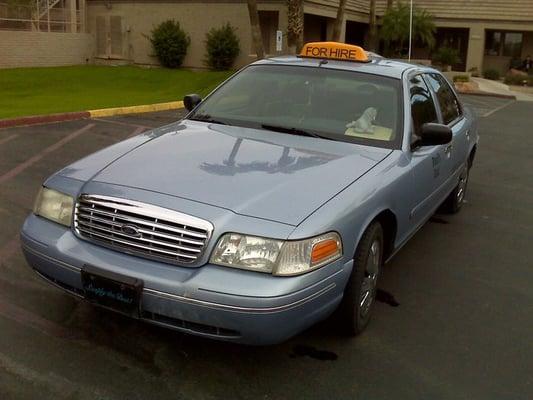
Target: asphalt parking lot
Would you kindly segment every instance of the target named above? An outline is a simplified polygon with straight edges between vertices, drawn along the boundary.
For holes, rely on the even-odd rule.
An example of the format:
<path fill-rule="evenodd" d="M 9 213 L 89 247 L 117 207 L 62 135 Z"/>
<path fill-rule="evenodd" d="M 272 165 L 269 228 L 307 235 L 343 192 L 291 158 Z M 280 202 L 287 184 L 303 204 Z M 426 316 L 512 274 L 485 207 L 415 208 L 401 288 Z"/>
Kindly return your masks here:
<path fill-rule="evenodd" d="M 533 103 L 473 96 L 463 98 L 479 114 L 481 141 L 463 210 L 456 216 L 435 216 L 406 246 L 384 270 L 374 318 L 366 332 L 355 340 L 338 336 L 328 320 L 283 344 L 270 347 L 247 347 L 206 340 L 151 326 L 89 306 L 42 282 L 27 266 L 19 248 L 18 233 L 42 181 L 59 168 L 101 148 L 178 118 L 176 112 L 171 112 L 4 129 L 0 133 L 0 399 L 315 399 L 529 399 L 533 398 L 533 160 Z"/>

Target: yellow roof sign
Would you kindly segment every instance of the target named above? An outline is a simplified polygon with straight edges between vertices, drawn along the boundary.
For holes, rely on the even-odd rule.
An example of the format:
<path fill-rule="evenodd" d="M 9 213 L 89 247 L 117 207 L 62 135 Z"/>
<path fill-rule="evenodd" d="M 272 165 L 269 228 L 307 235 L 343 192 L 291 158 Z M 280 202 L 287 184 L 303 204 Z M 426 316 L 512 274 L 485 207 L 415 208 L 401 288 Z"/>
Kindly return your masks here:
<path fill-rule="evenodd" d="M 312 43 L 307 43 L 303 48 L 300 54 L 300 57 L 308 58 L 331 59 L 348 61 L 365 62 L 369 61 L 368 57 L 364 49 L 358 46 L 335 42 L 316 42 Z"/>

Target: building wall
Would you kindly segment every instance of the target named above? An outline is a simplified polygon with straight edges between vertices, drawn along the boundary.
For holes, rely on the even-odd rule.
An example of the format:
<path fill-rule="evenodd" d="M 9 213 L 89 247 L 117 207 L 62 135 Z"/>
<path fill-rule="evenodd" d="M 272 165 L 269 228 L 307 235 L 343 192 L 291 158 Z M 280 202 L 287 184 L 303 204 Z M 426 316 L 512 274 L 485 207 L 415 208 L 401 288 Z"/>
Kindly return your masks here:
<path fill-rule="evenodd" d="M 470 19 L 488 20 L 495 21 L 499 20 L 506 21 L 533 21 L 533 0 L 414 0 L 415 6 L 426 10 L 439 18 L 456 19 L 464 19 L 466 15 Z M 370 0 L 347 0 L 346 10 L 349 12 L 368 16 Z M 306 3 L 314 6 L 326 8 L 336 8 L 338 5 L 338 0 L 307 0 Z M 388 0 L 376 0 L 376 11 L 378 16 L 383 15 Z M 409 2 L 408 0 L 394 0 L 395 3 L 401 1 L 405 4 Z"/>
<path fill-rule="evenodd" d="M 94 43 L 94 39 L 91 34 L 68 33 L 32 32 L 26 31 L 0 31 L 0 68 L 33 67 L 85 64 L 91 62 L 93 55 Z"/>
<path fill-rule="evenodd" d="M 469 28 L 469 39 L 466 70 L 476 68 L 481 72 L 488 68 L 494 68 L 500 70 L 501 73 L 506 73 L 510 59 L 511 58 L 501 57 L 484 56 L 485 44 L 485 30 L 499 30 L 525 32 L 522 55 L 527 55 L 528 50 L 533 50 L 533 23 L 522 22 L 488 21 L 479 21 L 465 20 L 461 21 L 453 20 L 445 20 L 440 18 L 436 20 L 436 26 L 444 27 Z"/>
<path fill-rule="evenodd" d="M 426 10 L 439 18 L 454 19 L 464 19 L 484 21 L 518 21 L 529 22 L 533 21 L 533 0 L 415 0 L 414 4 L 418 7 Z M 386 0 L 377 0 L 377 13 L 382 16 L 386 4 Z M 409 2 L 404 0 L 404 4 Z"/>
<path fill-rule="evenodd" d="M 112 1 L 108 2 L 98 1 L 90 1 L 87 13 L 87 29 L 98 38 L 97 18 L 101 18 L 99 24 L 103 24 L 102 18 L 121 17 L 122 21 L 120 29 L 122 54 L 107 54 L 109 58 L 124 59 L 139 64 L 157 64 L 157 59 L 153 55 L 151 44 L 147 37 L 155 26 L 164 21 L 170 19 L 176 20 L 192 39 L 184 63 L 184 67 L 202 68 L 204 66 L 206 33 L 213 27 L 219 27 L 228 22 L 237 29 L 237 33 L 240 39 L 241 52 L 236 61 L 236 66 L 241 66 L 247 64 L 255 59 L 252 48 L 250 23 L 246 3 L 230 2 L 225 3 L 193 2 L 189 3 L 160 1 L 138 1 L 132 2 Z M 286 31 L 286 12 L 284 6 L 276 4 L 260 5 L 259 10 L 278 11 L 280 27 Z M 100 54 L 102 59 L 107 56 Z"/>

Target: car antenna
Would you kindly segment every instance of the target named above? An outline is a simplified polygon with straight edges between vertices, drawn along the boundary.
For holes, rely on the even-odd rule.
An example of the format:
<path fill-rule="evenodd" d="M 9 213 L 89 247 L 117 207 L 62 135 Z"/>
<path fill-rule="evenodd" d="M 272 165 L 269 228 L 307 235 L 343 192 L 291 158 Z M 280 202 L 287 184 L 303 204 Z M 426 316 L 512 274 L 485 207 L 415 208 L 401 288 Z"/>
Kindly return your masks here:
<path fill-rule="evenodd" d="M 323 59 L 323 60 L 320 61 L 318 66 L 321 67 L 323 65 L 324 65 L 328 64 L 328 60 Z"/>

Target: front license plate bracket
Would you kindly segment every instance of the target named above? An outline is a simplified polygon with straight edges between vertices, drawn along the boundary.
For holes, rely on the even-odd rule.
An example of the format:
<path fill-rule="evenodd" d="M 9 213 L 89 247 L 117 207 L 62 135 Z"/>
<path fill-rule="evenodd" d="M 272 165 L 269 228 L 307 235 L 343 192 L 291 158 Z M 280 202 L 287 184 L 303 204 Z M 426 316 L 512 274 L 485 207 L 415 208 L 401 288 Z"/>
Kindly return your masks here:
<path fill-rule="evenodd" d="M 140 313 L 143 284 L 142 280 L 108 271 L 91 265 L 85 265 L 81 272 L 82 284 L 86 300 L 96 305 L 134 317 L 138 318 Z"/>

